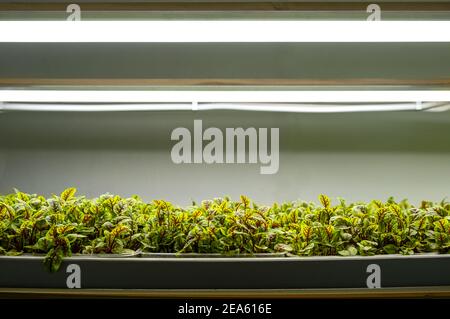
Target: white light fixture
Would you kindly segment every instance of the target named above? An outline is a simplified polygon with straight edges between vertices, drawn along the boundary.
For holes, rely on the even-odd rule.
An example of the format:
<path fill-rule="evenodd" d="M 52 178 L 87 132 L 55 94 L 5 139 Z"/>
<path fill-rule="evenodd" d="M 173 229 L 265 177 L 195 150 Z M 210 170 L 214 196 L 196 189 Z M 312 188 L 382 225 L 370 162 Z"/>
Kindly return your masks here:
<path fill-rule="evenodd" d="M 157 91 L 118 90 L 5 90 L 0 90 L 0 102 L 45 103 L 113 103 L 117 104 L 146 103 L 387 103 L 398 103 L 437 102 L 450 102 L 450 90 L 401 91 L 387 90 L 379 91 L 375 90 L 369 91 L 325 91 L 321 90 L 313 91 L 303 91 L 299 90 L 293 91 L 283 90 L 261 91 L 224 91 L 211 90 L 196 91 L 192 90 L 168 91 L 161 90 Z"/>
<path fill-rule="evenodd" d="M 28 111 L 51 112 L 113 112 L 146 111 L 173 111 L 192 110 L 192 104 L 188 103 L 166 103 L 128 104 L 86 104 L 88 103 L 78 104 L 44 103 L 0 103 L 0 111 Z"/>
<path fill-rule="evenodd" d="M 306 113 L 332 113 L 357 112 L 447 110 L 450 100 L 450 91 L 82 91 L 0 90 L 0 111 L 91 112 L 151 111 L 202 111 L 221 110 Z"/>
<path fill-rule="evenodd" d="M 398 103 L 360 104 L 315 104 L 311 103 L 307 104 L 303 103 L 269 103 L 271 104 L 257 103 L 252 104 L 232 103 L 227 104 L 221 103 L 208 103 L 210 104 L 199 105 L 197 110 L 233 110 L 238 111 L 277 112 L 300 113 L 339 113 L 362 112 L 402 111 L 419 111 L 436 107 L 442 105 L 442 103 Z"/>
<path fill-rule="evenodd" d="M 0 21 L 0 42 L 170 42 L 450 42 L 450 21 Z"/>
<path fill-rule="evenodd" d="M 0 103 L 0 112 L 22 111 L 43 112 L 125 112 L 148 111 L 205 111 L 224 110 L 233 111 L 266 112 L 310 113 L 338 113 L 361 112 L 403 111 L 411 111 L 434 110 L 442 111 L 447 110 L 448 106 L 444 103 L 426 103 L 422 104 L 412 103 L 397 103 L 391 104 L 387 103 L 375 104 L 320 104 L 288 103 L 255 103 L 251 104 L 247 103 L 180 103 L 176 104 L 172 103 L 120 104 L 53 104 L 31 103 Z"/>

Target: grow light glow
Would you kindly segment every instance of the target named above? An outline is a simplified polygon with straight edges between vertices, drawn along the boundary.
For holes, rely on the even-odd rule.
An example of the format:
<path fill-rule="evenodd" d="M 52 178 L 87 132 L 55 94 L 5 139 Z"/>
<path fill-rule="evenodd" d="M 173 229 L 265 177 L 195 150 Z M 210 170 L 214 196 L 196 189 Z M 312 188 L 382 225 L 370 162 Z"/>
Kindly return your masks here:
<path fill-rule="evenodd" d="M 0 21 L 0 41 L 1 42 L 148 42 L 450 42 L 450 21 Z"/>
<path fill-rule="evenodd" d="M 430 102 L 450 102 L 450 90 L 404 91 L 385 90 L 381 91 L 325 91 L 321 90 L 313 91 L 288 91 L 284 90 L 244 91 L 206 90 L 198 91 L 190 90 L 178 91 L 160 90 L 156 91 L 120 90 L 0 90 L 0 102 L 35 103 L 113 103 L 117 104 L 124 103 L 128 104 L 137 103 L 240 103 L 361 103 L 407 103 Z"/>
<path fill-rule="evenodd" d="M 414 103 L 374 104 L 312 104 L 290 103 L 225 103 L 173 103 L 121 104 L 56 104 L 34 103 L 0 103 L 0 111 L 21 111 L 64 112 L 110 112 L 143 111 L 202 111 L 225 110 L 241 111 L 262 112 L 279 112 L 302 113 L 334 113 L 357 112 L 398 111 L 415 111 L 440 109 L 443 103 L 434 103 L 420 104 Z"/>

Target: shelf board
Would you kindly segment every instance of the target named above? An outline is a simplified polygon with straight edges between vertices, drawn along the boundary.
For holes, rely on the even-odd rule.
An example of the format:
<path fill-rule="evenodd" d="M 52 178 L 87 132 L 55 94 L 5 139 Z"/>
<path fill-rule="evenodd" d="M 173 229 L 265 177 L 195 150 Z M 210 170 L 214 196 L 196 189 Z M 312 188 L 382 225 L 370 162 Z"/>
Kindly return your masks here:
<path fill-rule="evenodd" d="M 76 3 L 83 4 L 83 11 L 100 11 L 104 10 L 113 11 L 205 11 L 285 11 L 364 11 L 371 2 L 370 1 L 358 2 L 347 1 L 343 2 L 311 1 L 243 1 L 220 1 L 216 2 L 196 1 L 169 1 L 165 2 L 143 1 L 132 1 L 128 2 L 89 0 L 89 2 L 85 1 L 79 1 Z M 382 5 L 384 11 L 450 11 L 450 3 L 438 1 L 423 1 L 413 2 L 391 1 L 378 1 Z M 57 3 L 50 1 L 40 1 L 32 3 L 28 2 L 26 3 L 8 2 L 0 4 L 0 10 L 17 11 L 64 11 L 68 3 Z"/>
<path fill-rule="evenodd" d="M 299 290 L 285 289 L 252 290 L 242 289 L 235 290 L 219 289 L 203 289 L 191 290 L 169 289 L 153 289 L 149 290 L 119 289 L 48 289 L 26 288 L 0 288 L 0 298 L 71 298 L 75 297 L 84 298 L 192 298 L 209 298 L 213 299 L 218 298 L 259 298 L 282 299 L 308 299 L 325 298 L 338 299 L 359 298 L 363 299 L 384 298 L 450 298 L 450 286 L 442 286 L 440 287 L 423 287 L 364 289 L 303 289 Z"/>
<path fill-rule="evenodd" d="M 440 79 L 424 79 L 380 78 L 362 78 L 340 79 L 315 79 L 299 78 L 295 79 L 279 78 L 237 78 L 233 79 L 229 78 L 0 78 L 0 86 L 86 86 L 172 86 L 408 86 L 421 87 L 446 88 L 450 87 L 450 78 Z"/>

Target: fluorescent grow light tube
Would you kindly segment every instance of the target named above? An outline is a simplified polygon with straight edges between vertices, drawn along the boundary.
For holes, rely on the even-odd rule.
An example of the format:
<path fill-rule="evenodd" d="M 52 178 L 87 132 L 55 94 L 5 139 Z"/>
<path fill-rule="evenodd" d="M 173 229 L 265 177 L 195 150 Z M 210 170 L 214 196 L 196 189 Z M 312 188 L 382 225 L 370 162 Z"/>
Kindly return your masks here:
<path fill-rule="evenodd" d="M 165 104 L 158 103 L 136 104 L 76 104 L 32 103 L 0 103 L 0 111 L 28 111 L 51 112 L 117 112 L 140 111 L 173 111 L 192 110 L 192 103 L 163 103 Z"/>
<path fill-rule="evenodd" d="M 45 103 L 113 103 L 117 104 L 148 103 L 404 103 L 433 102 L 450 102 L 450 90 L 406 91 L 325 91 L 283 91 L 279 90 L 265 91 L 163 91 L 110 90 L 0 90 L 0 102 Z"/>
<path fill-rule="evenodd" d="M 186 103 L 181 103 L 175 104 L 171 103 L 121 104 L 56 104 L 34 103 L 12 103 L 0 103 L 0 112 L 17 111 L 48 112 L 92 112 L 157 111 L 201 111 L 224 110 L 259 112 L 279 112 L 302 113 L 336 113 L 359 112 L 407 111 L 418 111 L 429 110 L 444 111 L 448 110 L 448 104 L 432 102 L 424 103 L 395 103 L 391 104 L 387 103 L 375 104 L 314 104 L 292 103 Z"/>
<path fill-rule="evenodd" d="M 45 112 L 109 112 L 138 111 L 201 111 L 226 110 L 260 112 L 280 112 L 303 113 L 333 113 L 356 112 L 394 111 L 423 110 L 414 103 L 380 104 L 356 104 L 352 105 L 332 104 L 318 104 L 284 103 L 286 104 L 262 103 L 245 104 L 239 103 L 205 103 L 163 104 L 157 103 L 135 104 L 54 104 L 32 103 L 0 103 L 0 111 L 22 111 Z M 428 108 L 434 107 L 434 104 L 427 105 Z"/>
<path fill-rule="evenodd" d="M 0 21 L 0 42 L 450 42 L 450 21 Z"/>
<path fill-rule="evenodd" d="M 348 105 L 342 104 L 290 104 L 286 103 L 282 104 L 240 104 L 236 103 L 232 104 L 216 103 L 210 103 L 212 104 L 199 105 L 198 110 L 222 110 L 253 111 L 262 112 L 266 111 L 275 112 L 306 113 L 336 113 L 359 112 L 371 112 L 394 111 L 414 111 L 419 110 L 417 103 L 379 104 L 352 104 Z"/>

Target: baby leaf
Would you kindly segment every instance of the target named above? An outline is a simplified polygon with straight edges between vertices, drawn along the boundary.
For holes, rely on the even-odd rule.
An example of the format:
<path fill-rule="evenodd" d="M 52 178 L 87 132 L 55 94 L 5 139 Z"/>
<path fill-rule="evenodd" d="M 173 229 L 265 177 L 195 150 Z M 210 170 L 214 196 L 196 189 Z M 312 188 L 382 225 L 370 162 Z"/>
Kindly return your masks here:
<path fill-rule="evenodd" d="M 250 206 L 250 200 L 247 196 L 241 195 L 240 197 L 241 201 L 244 205 L 245 209 L 246 208 Z"/>
<path fill-rule="evenodd" d="M 330 208 L 331 202 L 331 201 L 328 196 L 327 196 L 323 194 L 322 193 L 319 197 L 319 199 L 324 208 Z"/>
<path fill-rule="evenodd" d="M 63 201 L 67 201 L 71 199 L 75 194 L 77 190 L 76 189 L 76 188 L 71 187 L 73 188 L 68 188 L 61 193 L 60 197 Z"/>
<path fill-rule="evenodd" d="M 358 251 L 357 250 L 354 246 L 349 246 L 347 249 L 339 251 L 338 253 L 342 256 L 353 256 L 357 255 Z"/>
<path fill-rule="evenodd" d="M 5 218 L 5 217 L 8 218 L 13 219 L 15 216 L 15 212 L 13 208 L 5 203 L 0 202 L 0 219 Z"/>
<path fill-rule="evenodd" d="M 124 198 L 117 195 L 106 194 L 94 199 L 75 197 L 76 188 L 68 188 L 59 195 L 46 198 L 40 195 L 17 192 L 0 196 L 0 254 L 45 253 L 45 264 L 49 270 L 56 272 L 65 256 L 82 253 L 92 254 L 101 253 L 130 253 L 134 251 L 167 253 L 217 253 L 226 255 L 244 253 L 284 253 L 301 256 L 326 255 L 344 255 L 409 254 L 427 252 L 450 253 L 450 203 L 444 201 L 437 203 L 425 201 L 417 207 L 404 200 L 397 204 L 392 197 L 386 202 L 379 201 L 347 203 L 342 199 L 334 206 L 326 195 L 319 195 L 320 206 L 306 201 L 286 202 L 269 206 L 258 205 L 245 196 L 241 196 L 239 201 L 233 201 L 228 197 L 206 200 L 188 207 L 178 207 L 164 200 L 157 200 L 147 203 L 138 197 Z"/>

